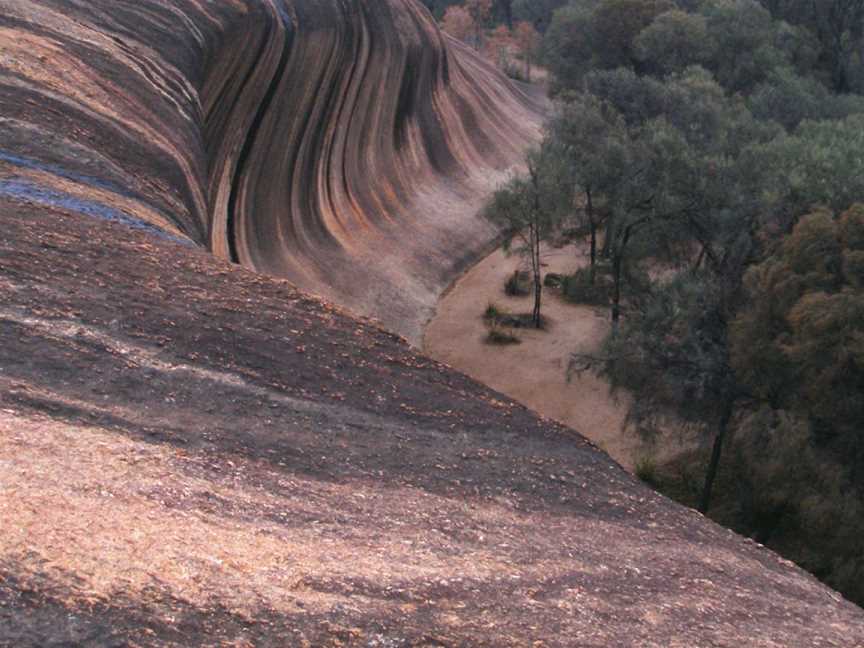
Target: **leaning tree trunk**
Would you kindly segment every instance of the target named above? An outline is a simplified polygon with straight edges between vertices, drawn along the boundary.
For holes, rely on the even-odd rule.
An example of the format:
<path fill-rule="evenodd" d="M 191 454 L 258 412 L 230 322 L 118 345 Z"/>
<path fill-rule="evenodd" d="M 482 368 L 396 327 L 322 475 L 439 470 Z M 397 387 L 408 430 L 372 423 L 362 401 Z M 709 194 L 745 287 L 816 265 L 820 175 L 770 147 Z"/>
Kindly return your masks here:
<path fill-rule="evenodd" d="M 706 474 L 705 481 L 698 510 L 705 515 L 709 511 L 713 487 L 719 467 L 724 442 L 727 432 L 733 409 L 733 402 L 731 398 L 727 398 L 727 402 L 724 404 L 713 445 L 712 454 Z"/>
<path fill-rule="evenodd" d="M 540 239 L 538 227 L 532 227 L 532 237 L 531 241 L 532 251 L 532 266 L 534 286 L 534 306 L 532 314 L 532 322 L 535 328 L 541 328 L 541 308 L 542 284 L 540 258 Z"/>
<path fill-rule="evenodd" d="M 587 208 L 587 213 L 590 235 L 590 268 L 589 273 L 590 283 L 593 287 L 595 283 L 596 273 L 597 243 L 597 225 L 594 218 L 594 213 L 591 189 L 586 190 Z"/>
<path fill-rule="evenodd" d="M 623 271 L 623 262 L 626 249 L 630 239 L 634 225 L 632 224 L 626 227 L 620 242 L 616 249 L 612 250 L 613 264 L 613 276 L 614 280 L 612 304 L 611 309 L 612 330 L 613 334 L 617 332 L 620 318 L 620 306 L 622 289 Z"/>

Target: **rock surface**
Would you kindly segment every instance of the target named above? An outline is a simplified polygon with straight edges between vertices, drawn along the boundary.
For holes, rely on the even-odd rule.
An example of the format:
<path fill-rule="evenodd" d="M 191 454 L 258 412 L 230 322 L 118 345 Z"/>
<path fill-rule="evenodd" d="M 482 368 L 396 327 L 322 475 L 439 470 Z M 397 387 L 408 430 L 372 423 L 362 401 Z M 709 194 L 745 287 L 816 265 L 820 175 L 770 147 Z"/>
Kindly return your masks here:
<path fill-rule="evenodd" d="M 362 289 L 345 301 L 398 308 L 422 301 L 454 267 L 443 261 L 456 225 L 440 214 L 453 201 L 455 214 L 532 139 L 531 105 L 468 53 L 443 44 L 422 9 L 407 0 L 193 1 L 7 0 L 0 5 L 0 576 L 0 646 L 421 646 L 864 647 L 864 613 L 790 563 L 646 489 L 582 438 L 413 350 L 403 339 L 281 280 L 226 263 L 233 245 L 243 263 L 324 287 L 327 273 L 348 270 Z M 399 284 L 398 269 L 427 289 L 368 297 L 370 286 Z M 457 248 L 467 254 L 490 234 L 469 218 Z M 424 203 L 439 211 L 417 214 Z"/>
<path fill-rule="evenodd" d="M 468 49 L 442 35 L 419 2 L 402 0 L 6 0 L 0 9 L 3 81 L 0 87 L 0 174 L 5 176 L 0 193 L 28 195 L 45 203 L 84 201 L 91 214 L 137 221 L 180 235 L 246 267 L 291 279 L 296 285 L 334 299 L 360 313 L 378 316 L 390 327 L 416 340 L 441 290 L 493 237 L 489 226 L 476 216 L 480 199 L 516 165 L 527 145 L 539 138 L 541 102 L 510 82 Z"/>

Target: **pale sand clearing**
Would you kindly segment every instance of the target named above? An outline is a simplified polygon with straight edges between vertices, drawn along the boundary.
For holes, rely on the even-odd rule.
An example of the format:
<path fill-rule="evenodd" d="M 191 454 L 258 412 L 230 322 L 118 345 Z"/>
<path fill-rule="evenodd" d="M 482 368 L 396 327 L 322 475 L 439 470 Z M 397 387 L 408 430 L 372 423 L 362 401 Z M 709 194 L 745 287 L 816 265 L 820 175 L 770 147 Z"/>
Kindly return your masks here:
<path fill-rule="evenodd" d="M 622 428 L 628 405 L 627 395 L 611 396 L 607 382 L 588 372 L 573 376 L 567 383 L 566 372 L 570 354 L 574 352 L 595 352 L 609 329 L 608 310 L 568 304 L 546 287 L 543 292 L 543 314 L 551 322 L 547 331 L 521 330 L 517 332 L 521 345 L 491 346 L 483 342 L 487 331 L 480 316 L 490 301 L 510 312 L 530 312 L 534 297 L 509 297 L 502 292 L 505 281 L 522 262 L 518 255 L 507 256 L 500 248 L 475 266 L 456 282 L 439 302 L 436 314 L 426 327 L 423 346 L 427 354 L 460 370 L 531 408 L 576 430 L 605 450 L 626 469 L 632 470 L 636 461 L 647 452 L 643 443 Z M 588 262 L 582 251 L 569 246 L 561 249 L 547 248 L 544 253 L 545 272 L 569 273 Z"/>

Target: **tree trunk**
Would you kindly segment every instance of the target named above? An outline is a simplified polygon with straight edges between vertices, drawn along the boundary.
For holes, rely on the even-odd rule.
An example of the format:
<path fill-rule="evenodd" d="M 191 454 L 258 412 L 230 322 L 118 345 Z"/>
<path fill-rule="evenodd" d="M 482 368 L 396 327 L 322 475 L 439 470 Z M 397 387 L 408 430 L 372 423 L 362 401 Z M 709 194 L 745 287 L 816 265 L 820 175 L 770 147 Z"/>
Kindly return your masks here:
<path fill-rule="evenodd" d="M 622 271 L 622 258 L 620 253 L 613 256 L 613 269 L 614 283 L 612 305 L 611 310 L 612 330 L 613 334 L 617 331 L 620 318 L 621 279 Z"/>
<path fill-rule="evenodd" d="M 534 308 L 532 314 L 532 320 L 535 328 L 540 329 L 541 327 L 541 296 L 542 286 L 541 282 L 535 279 L 535 291 Z"/>
<path fill-rule="evenodd" d="M 532 250 L 532 263 L 534 286 L 534 306 L 532 314 L 532 321 L 535 328 L 541 328 L 541 307 L 542 285 L 540 258 L 540 238 L 538 228 L 533 227 Z"/>
<path fill-rule="evenodd" d="M 694 264 L 692 271 L 694 272 L 698 271 L 701 267 L 705 257 L 706 253 L 706 248 L 707 247 L 703 246 L 698 257 Z"/>
<path fill-rule="evenodd" d="M 610 235 L 610 225 L 608 221 L 605 230 L 606 233 L 604 237 L 603 245 L 600 252 L 600 257 L 607 260 L 610 258 L 611 254 L 612 241 Z"/>
<path fill-rule="evenodd" d="M 733 409 L 733 399 L 728 397 L 723 407 L 714 442 L 710 461 L 706 474 L 705 481 L 698 510 L 705 515 L 709 511 L 713 486 L 718 470 L 725 438 L 731 418 Z"/>
<path fill-rule="evenodd" d="M 540 257 L 540 251 L 542 233 L 541 229 L 543 224 L 541 211 L 539 179 L 537 169 L 532 166 L 529 170 L 533 189 L 533 205 L 532 224 L 529 232 L 532 236 L 530 240 L 531 246 L 533 277 L 535 290 L 534 305 L 532 320 L 535 328 L 541 328 L 541 317 L 540 312 L 541 306 L 542 284 Z"/>
<path fill-rule="evenodd" d="M 590 236 L 590 268 L 589 272 L 590 282 L 592 286 L 595 284 L 596 272 L 597 242 L 597 225 L 594 218 L 594 213 L 591 189 L 586 190 L 587 208 L 587 215 L 589 224 Z"/>
<path fill-rule="evenodd" d="M 619 245 L 613 252 L 613 266 L 614 284 L 611 316 L 612 320 L 612 334 L 617 332 L 620 316 L 621 289 L 623 270 L 623 261 L 627 246 L 633 230 L 636 224 L 630 224 L 625 229 Z"/>

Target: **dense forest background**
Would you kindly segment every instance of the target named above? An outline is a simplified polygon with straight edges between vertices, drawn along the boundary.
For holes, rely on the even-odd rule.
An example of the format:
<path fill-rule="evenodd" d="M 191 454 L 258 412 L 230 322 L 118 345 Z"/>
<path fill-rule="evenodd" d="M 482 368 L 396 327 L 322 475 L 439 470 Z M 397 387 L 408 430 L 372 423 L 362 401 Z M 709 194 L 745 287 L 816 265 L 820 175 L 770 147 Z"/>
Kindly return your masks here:
<path fill-rule="evenodd" d="M 702 447 L 661 465 L 646 457 L 637 473 L 660 490 L 792 559 L 861 605 L 864 600 L 864 95 L 864 0 L 429 0 L 425 2 L 449 32 L 474 47 L 505 53 L 504 67 L 518 78 L 530 77 L 532 61 L 541 65 L 558 108 L 542 146 L 528 157 L 528 174 L 501 188 L 488 209 L 511 233 L 530 231 L 535 240 L 589 239 L 590 265 L 565 281 L 569 297 L 609 308 L 612 328 L 601 355 L 572 358 L 572 369 L 603 372 L 613 387 L 635 394 L 627 425 L 647 438 L 672 425 L 686 428 L 703 439 Z"/>

